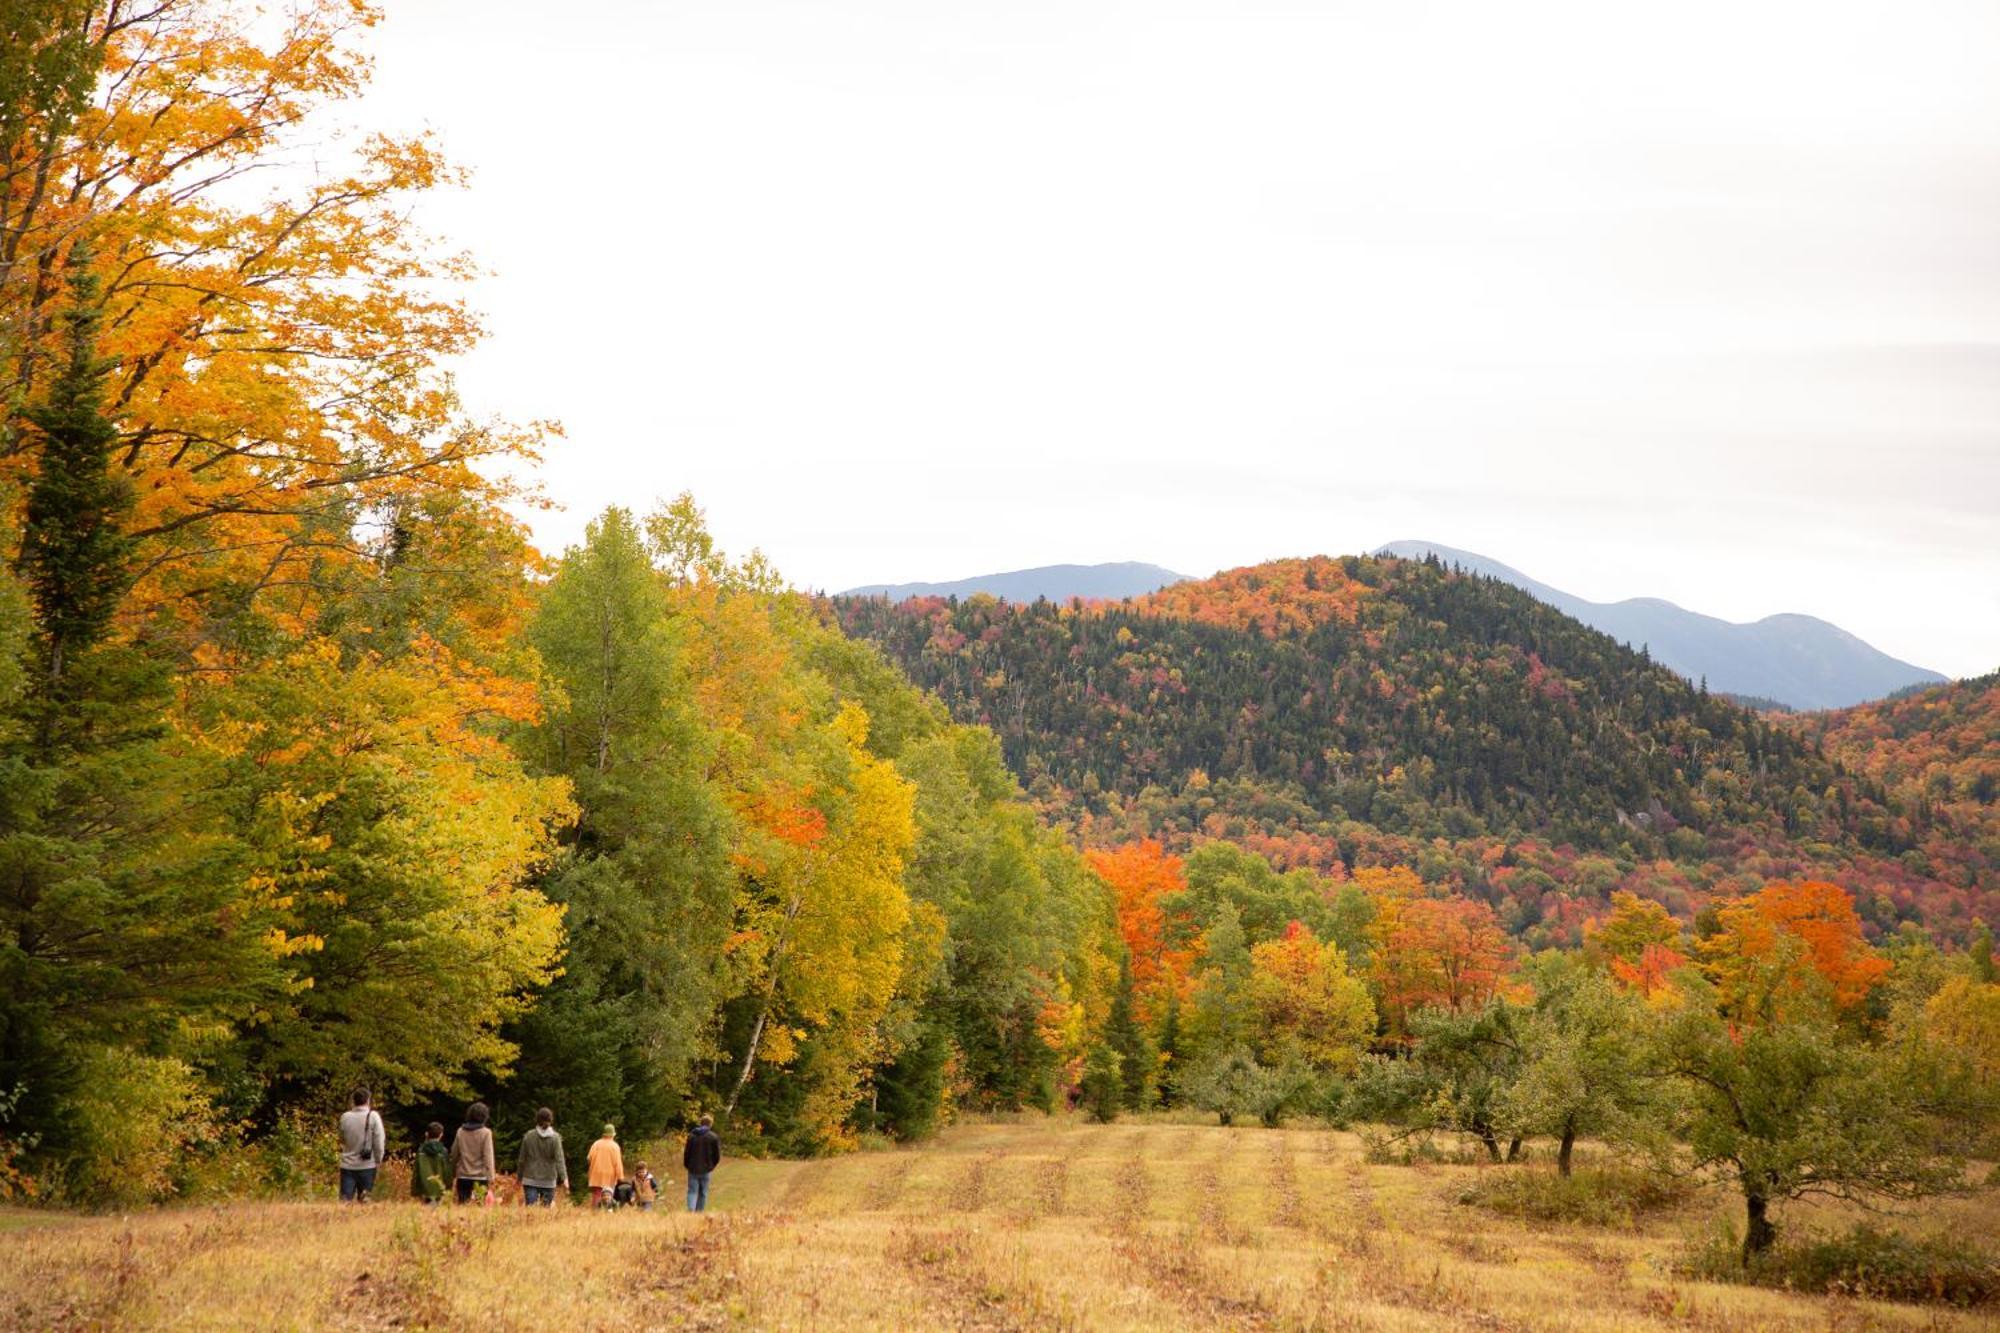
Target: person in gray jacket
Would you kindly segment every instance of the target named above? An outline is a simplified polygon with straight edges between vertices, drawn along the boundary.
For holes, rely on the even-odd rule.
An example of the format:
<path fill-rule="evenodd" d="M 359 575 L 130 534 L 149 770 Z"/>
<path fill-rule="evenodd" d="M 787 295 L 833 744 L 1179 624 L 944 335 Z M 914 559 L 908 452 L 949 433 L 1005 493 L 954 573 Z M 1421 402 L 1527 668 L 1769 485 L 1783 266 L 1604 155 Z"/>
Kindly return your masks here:
<path fill-rule="evenodd" d="M 551 1108 L 543 1107 L 536 1112 L 536 1125 L 524 1136 L 519 1150 L 517 1171 L 523 1190 L 525 1203 L 529 1205 L 552 1206 L 558 1188 L 567 1190 L 570 1184 L 561 1136 L 553 1127 L 554 1116 Z"/>
<path fill-rule="evenodd" d="M 371 1094 L 366 1087 L 357 1087 L 351 1094 L 351 1108 L 342 1114 L 339 1121 L 339 1197 L 344 1202 L 366 1202 L 374 1189 L 378 1170 L 386 1152 L 386 1131 L 380 1116 L 371 1106 Z"/>

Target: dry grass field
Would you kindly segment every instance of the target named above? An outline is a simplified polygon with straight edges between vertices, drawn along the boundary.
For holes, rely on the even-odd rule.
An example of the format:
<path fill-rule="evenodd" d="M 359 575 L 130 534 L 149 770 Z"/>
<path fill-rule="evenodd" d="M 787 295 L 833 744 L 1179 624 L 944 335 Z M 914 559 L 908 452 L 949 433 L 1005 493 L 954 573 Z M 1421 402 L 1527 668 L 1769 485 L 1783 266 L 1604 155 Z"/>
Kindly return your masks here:
<path fill-rule="evenodd" d="M 705 1219 L 678 1212 L 666 1180 L 660 1212 L 594 1216 L 580 1210 L 427 1210 L 399 1201 L 347 1209 L 331 1204 L 250 1204 L 111 1217 L 0 1213 L 0 1326 L 28 1329 L 442 1328 L 547 1330 L 689 1328 L 1843 1329 L 1993 1327 L 1992 1318 L 1948 1310 L 1690 1282 L 1673 1277 L 1667 1261 L 1731 1206 L 1719 1193 L 1625 1231 L 1541 1227 L 1496 1218 L 1456 1200 L 1474 1175 L 1481 1167 L 1369 1165 L 1356 1136 L 1306 1127 L 1276 1131 L 1154 1121 L 1103 1126 L 1038 1119 L 961 1125 L 924 1148 L 809 1162 L 725 1162 Z M 2000 1202 L 1989 1196 L 1930 1207 L 1925 1225 L 2000 1236 Z"/>

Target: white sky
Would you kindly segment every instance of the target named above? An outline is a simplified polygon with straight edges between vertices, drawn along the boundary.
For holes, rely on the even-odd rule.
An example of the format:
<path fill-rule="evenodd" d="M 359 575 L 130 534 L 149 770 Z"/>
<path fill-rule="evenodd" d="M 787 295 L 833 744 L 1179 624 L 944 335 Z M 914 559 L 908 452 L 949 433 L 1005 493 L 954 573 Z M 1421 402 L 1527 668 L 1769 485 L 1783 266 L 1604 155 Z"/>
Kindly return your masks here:
<path fill-rule="evenodd" d="M 600 507 L 694 490 L 730 550 L 760 546 L 804 587 L 949 577 L 1059 561 L 1150 560 L 1194 575 L 1281 555 L 1359 551 L 1405 536 L 1472 548 L 1591 599 L 1653 594 L 1735 620 L 1794 610 L 1830 618 L 1893 654 L 1958 675 L 2000 667 L 2000 5 L 1970 3 L 1318 3 L 876 0 L 385 0 L 376 89 L 353 116 L 364 125 L 434 129 L 474 183 L 421 216 L 494 270 L 474 294 L 494 333 L 460 377 L 476 410 L 567 423 L 543 480 L 564 511 L 535 519 L 542 543 L 559 550 Z"/>

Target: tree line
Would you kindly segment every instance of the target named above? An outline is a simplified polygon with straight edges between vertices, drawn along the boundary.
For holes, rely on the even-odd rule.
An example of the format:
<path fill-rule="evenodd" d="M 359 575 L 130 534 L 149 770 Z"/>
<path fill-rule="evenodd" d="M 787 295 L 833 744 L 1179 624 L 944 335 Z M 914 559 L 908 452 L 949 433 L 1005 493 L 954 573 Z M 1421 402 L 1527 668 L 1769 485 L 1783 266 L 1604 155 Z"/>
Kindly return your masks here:
<path fill-rule="evenodd" d="M 1743 1199 L 1742 1256 L 1752 1260 L 1778 1237 L 1774 1205 L 1813 1194 L 1880 1204 L 1981 1187 L 1973 1162 L 1991 1154 L 2000 1095 L 2000 997 L 1987 930 L 1964 951 L 1944 952 L 1914 928 L 1879 949 L 1865 941 L 1851 895 L 1834 884 L 1771 882 L 1753 894 L 1712 902 L 1689 924 L 1630 892 L 1619 892 L 1578 949 L 1525 953 L 1507 938 L 1484 903 L 1432 894 L 1407 867 L 1367 870 L 1338 885 L 1303 869 L 1283 873 L 1241 848 L 1214 842 L 1180 858 L 1149 842 L 1092 855 L 1116 894 L 1127 954 L 1104 1039 L 1088 1061 L 1081 1088 L 1097 1118 L 1177 1103 L 1272 1126 L 1299 1114 L 1368 1125 L 1381 1146 L 1451 1135 L 1479 1145 L 1492 1163 L 1516 1162 L 1531 1142 L 1544 1142 L 1566 1178 L 1581 1140 L 1630 1156 L 1665 1177 L 1721 1179 Z"/>

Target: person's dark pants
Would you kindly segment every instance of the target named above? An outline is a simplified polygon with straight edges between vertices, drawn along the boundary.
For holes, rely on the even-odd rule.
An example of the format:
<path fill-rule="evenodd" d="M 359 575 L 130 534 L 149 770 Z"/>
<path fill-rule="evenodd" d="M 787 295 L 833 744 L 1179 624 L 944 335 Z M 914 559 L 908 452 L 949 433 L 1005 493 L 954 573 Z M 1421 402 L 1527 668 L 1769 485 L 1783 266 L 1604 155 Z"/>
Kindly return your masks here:
<path fill-rule="evenodd" d="M 365 1202 L 374 1189 L 378 1168 L 344 1168 L 340 1168 L 339 1195 L 343 1202 Z"/>
<path fill-rule="evenodd" d="M 688 1210 L 696 1212 L 705 1211 L 708 1195 L 710 1177 L 708 1173 L 696 1174 L 691 1173 L 688 1178 L 687 1201 Z"/>
<path fill-rule="evenodd" d="M 462 1205 L 472 1203 L 474 1196 L 477 1186 L 488 1185 L 488 1181 L 470 1178 L 457 1178 L 455 1182 L 457 1202 Z"/>
<path fill-rule="evenodd" d="M 525 1204 L 532 1206 L 553 1206 L 556 1187 L 545 1187 L 523 1184 Z"/>

